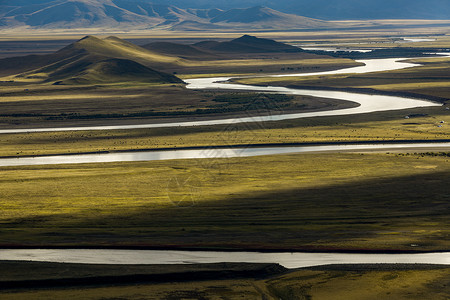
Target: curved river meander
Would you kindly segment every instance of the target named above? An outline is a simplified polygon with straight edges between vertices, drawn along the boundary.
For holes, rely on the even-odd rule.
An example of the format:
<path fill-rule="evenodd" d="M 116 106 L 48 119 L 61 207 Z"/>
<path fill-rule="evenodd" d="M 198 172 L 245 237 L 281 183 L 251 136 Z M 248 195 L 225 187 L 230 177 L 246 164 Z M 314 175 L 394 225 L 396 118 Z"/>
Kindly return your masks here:
<path fill-rule="evenodd" d="M 275 253 L 241 252 L 180 251 L 78 249 L 2 249 L 0 253 L 0 260 L 11 260 L 111 264 L 179 264 L 229 262 L 268 263 L 278 263 L 288 268 L 293 268 L 332 264 L 375 263 L 409 263 L 450 264 L 450 252 L 411 254 L 353 254 L 331 253 Z M 57 128 L 43 128 L 0 130 L 0 134 L 30 132 L 129 129 L 227 124 L 245 122 L 260 122 L 312 117 L 344 115 L 441 105 L 433 102 L 409 98 L 330 91 L 293 89 L 278 87 L 263 87 L 223 83 L 230 78 L 222 77 L 186 80 L 190 89 L 203 89 L 251 90 L 261 92 L 270 92 L 331 98 L 356 102 L 360 104 L 358 107 L 338 110 L 250 117 L 187 122 L 133 125 Z M 427 143 L 423 144 L 353 145 L 308 146 L 300 147 L 244 148 L 159 151 L 96 154 L 92 155 L 73 155 L 0 159 L 0 166 L 73 163 L 125 161 L 159 160 L 189 158 L 229 157 L 319 151 L 327 151 L 383 149 L 428 148 L 450 147 L 450 143 Z M 360 73 L 393 70 L 412 67 L 417 65 L 403 62 L 399 59 L 375 59 L 373 60 L 362 60 L 364 66 L 327 72 L 304 74 L 291 74 L 286 76 L 327 75 L 331 74 Z"/>
<path fill-rule="evenodd" d="M 305 95 L 350 101 L 359 103 L 358 107 L 345 109 L 302 113 L 297 113 L 210 120 L 151 124 L 106 126 L 51 128 L 15 129 L 7 130 L 0 130 L 0 134 L 11 133 L 57 131 L 132 129 L 143 128 L 170 127 L 230 124 L 246 122 L 263 122 L 310 117 L 345 115 L 382 111 L 395 110 L 418 107 L 435 106 L 441 105 L 429 101 L 400 97 L 380 95 L 371 95 L 338 91 L 307 90 L 268 86 L 264 87 L 225 83 L 230 77 L 187 79 L 188 87 L 192 89 L 215 89 L 238 90 L 251 90 L 261 92 L 274 92 L 288 94 Z M 137 161 L 180 159 L 223 158 L 236 157 L 321 151 L 373 150 L 406 149 L 411 148 L 423 149 L 450 148 L 450 143 L 422 143 L 420 144 L 387 144 L 308 146 L 287 147 L 231 148 L 216 149 L 208 148 L 203 149 L 147 151 L 73 155 L 64 155 L 12 158 L 0 159 L 0 166 L 40 165 L 47 164 L 91 163 L 104 162 Z M 417 66 L 416 64 L 402 62 L 402 58 L 362 60 L 363 66 L 324 72 L 281 75 L 272 75 L 272 77 L 322 75 L 350 73 L 364 73 L 391 70 L 395 70 Z"/>
<path fill-rule="evenodd" d="M 269 86 L 256 86 L 236 84 L 229 84 L 225 83 L 231 77 L 219 77 L 215 78 L 205 78 L 185 80 L 189 89 L 213 89 L 236 90 L 248 90 L 260 92 L 268 92 L 329 98 L 355 102 L 360 105 L 354 108 L 315 112 L 297 113 L 291 113 L 263 116 L 257 116 L 209 120 L 146 124 L 78 127 L 42 128 L 14 129 L 8 129 L 0 130 L 0 134 L 11 133 L 40 132 L 69 131 L 94 130 L 111 130 L 189 126 L 215 125 L 251 122 L 263 122 L 312 117 L 346 115 L 413 108 L 417 107 L 440 106 L 441 104 L 435 103 L 428 101 L 403 97 L 388 96 L 382 95 L 371 95 L 338 91 L 330 91 L 299 89 Z M 389 59 L 383 59 L 363 60 L 357 61 L 366 64 L 362 66 L 324 72 L 292 74 L 284 75 L 272 75 L 272 77 L 293 76 L 328 75 L 350 73 L 364 73 L 393 70 L 396 70 L 418 66 L 417 64 L 402 62 L 403 58 L 393 58 Z"/>

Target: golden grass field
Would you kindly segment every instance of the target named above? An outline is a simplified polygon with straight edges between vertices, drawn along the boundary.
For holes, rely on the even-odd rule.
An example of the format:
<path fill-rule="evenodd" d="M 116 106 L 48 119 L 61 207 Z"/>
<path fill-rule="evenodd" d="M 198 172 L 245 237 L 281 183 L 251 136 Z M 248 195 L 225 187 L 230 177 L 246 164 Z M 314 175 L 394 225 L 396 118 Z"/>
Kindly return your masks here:
<path fill-rule="evenodd" d="M 447 249 L 444 215 L 434 215 L 435 207 L 445 206 L 448 166 L 448 156 L 407 156 L 379 154 L 305 154 L 222 160 L 217 159 L 130 163 L 2 168 L 2 217 L 6 230 L 2 232 L 4 245 L 44 244 L 75 245 L 120 245 L 258 248 L 324 249 L 411 250 L 411 244 L 420 244 L 422 248 L 413 250 L 438 250 Z M 440 140 L 449 138 L 450 115 L 445 106 L 347 116 L 301 119 L 276 122 L 154 129 L 4 134 L 0 142 L 0 156 L 23 156 L 217 145 L 392 140 Z M 155 118 L 131 117 L 130 113 L 155 112 L 191 112 L 198 107 L 208 109 L 218 103 L 212 99 L 223 97 L 224 92 L 187 90 L 181 85 L 147 85 L 128 82 L 93 86 L 11 85 L 5 82 L 1 97 L 4 110 L 3 127 L 55 126 L 130 123 L 146 122 Z M 409 82 L 414 82 L 416 94 L 446 96 L 446 89 L 427 88 L 428 82 L 447 81 L 448 62 L 444 59 L 426 59 L 424 66 L 399 71 L 353 76 L 333 76 L 325 78 L 277 78 L 276 85 L 306 85 L 374 88 L 382 90 L 386 83 L 397 84 L 400 91 L 411 92 Z M 297 96 L 285 110 L 342 108 L 341 102 Z M 105 43 L 116 43 L 121 55 L 134 47 L 110 37 L 107 41 L 87 39 L 88 48 L 93 51 Z M 172 115 L 157 120 L 190 120 L 190 115 Z M 396 212 L 393 207 L 412 207 L 411 216 Z M 240 79 L 245 83 L 265 83 L 266 78 Z M 186 201 L 196 203 L 180 211 L 176 203 Z M 386 206 L 369 209 L 375 200 Z M 188 186 L 170 185 L 188 180 Z M 68 118 L 74 112 L 83 118 Z M 159 225 L 169 220 L 167 228 Z M 243 112 L 251 117 L 253 110 Z M 283 113 L 283 107 L 274 113 Z M 204 236 L 215 237 L 205 241 Z M 385 211 L 394 212 L 395 218 Z"/>
<path fill-rule="evenodd" d="M 0 284 L 7 280 L 23 280 L 23 276 L 26 272 L 29 279 L 42 279 L 42 285 L 51 284 L 43 288 L 19 288 L 6 290 L 1 294 L 3 299 L 46 299 L 50 298 L 65 299 L 224 299 L 340 299 L 344 300 L 363 299 L 426 299 L 446 300 L 449 294 L 448 281 L 450 271 L 448 267 L 427 265 L 414 266 L 402 265 L 334 265 L 292 270 L 288 271 L 274 265 L 221 264 L 167 266 L 117 266 L 100 265 L 84 266 L 73 264 L 31 263 L 14 263 L 0 262 L 0 266 L 10 268 L 10 275 L 2 278 Z M 91 284 L 71 287 L 70 278 L 91 278 Z M 120 276 L 137 275 L 136 283 L 118 283 Z M 69 278 L 64 285 L 56 287 L 46 280 L 54 278 Z M 109 276 L 110 281 L 115 283 L 93 285 L 92 283 L 98 281 L 97 276 Z M 158 282 L 141 282 L 138 277 L 160 275 Z M 226 272 L 247 272 L 239 278 L 223 278 Z M 207 270 L 216 279 L 199 278 L 199 274 Z M 179 280 L 175 276 L 189 271 L 192 277 Z M 42 270 L 36 273 L 36 269 Z"/>
<path fill-rule="evenodd" d="M 448 191 L 450 166 L 448 156 L 431 156 L 372 153 L 331 153 L 264 156 L 244 158 L 186 160 L 51 166 L 1 167 L 0 205 L 2 229 L 0 233 L 1 245 L 64 246 L 97 246 L 188 247 L 212 248 L 323 250 L 343 249 L 362 250 L 401 250 L 430 251 L 448 249 Z"/>
<path fill-rule="evenodd" d="M 348 250 L 363 251 L 449 251 L 449 213 L 450 160 L 448 150 L 426 150 L 434 153 L 420 154 L 420 149 L 409 152 L 324 153 L 279 155 L 243 158 L 110 163 L 12 167 L 0 167 L 0 247 L 113 247 L 301 250 L 324 251 Z M 360 88 L 391 92 L 413 93 L 418 97 L 438 97 L 446 106 L 348 116 L 301 119 L 260 124 L 238 124 L 184 128 L 6 134 L 0 137 L 0 157 L 76 153 L 217 145 L 392 140 L 432 140 L 449 138 L 450 113 L 446 108 L 450 96 L 449 59 L 424 59 L 425 66 L 391 72 L 347 76 L 239 79 L 241 83 L 340 88 Z M 217 280 L 191 280 L 190 276 L 205 266 L 163 268 L 166 273 L 182 270 L 189 273 L 183 281 L 82 286 L 78 287 L 64 286 L 35 289 L 31 288 L 0 290 L 0 299 L 356 299 L 449 299 L 449 268 L 434 266 L 371 266 L 364 265 L 308 268 L 262 278 L 248 277 Z M 191 119 L 195 109 L 210 109 L 217 104 L 213 99 L 225 92 L 186 90 L 182 84 L 146 84 L 129 81 L 110 84 L 59 86 L 38 82 L 50 74 L 44 72 L 22 77 L 4 77 L 1 84 L 0 99 L 0 129 L 12 128 L 105 125 Z M 196 62 L 157 57 L 113 39 L 107 39 L 113 55 L 125 58 L 137 57 L 142 63 L 160 59 L 160 66 L 170 73 L 177 72 L 181 78 L 276 73 L 289 67 L 301 72 L 324 71 L 358 64 L 350 60 L 327 58 L 300 60 L 285 56 L 283 60 L 253 59 Z M 364 29 L 347 32 L 258 33 L 258 36 L 291 42 L 358 42 L 360 47 L 449 47 L 448 27 L 401 27 L 392 34 L 392 29 Z M 77 277 L 81 271 L 67 266 L 45 269 L 41 265 L 0 262 L 0 281 Z M 262 113 L 339 108 L 346 107 L 343 102 L 296 96 L 283 108 Z M 158 266 L 126 269 L 115 266 L 109 275 L 161 272 Z M 153 37 L 173 39 L 209 37 L 212 33 L 170 33 L 153 33 Z M 398 45 L 394 39 L 407 35 L 433 37 L 437 41 Z M 53 32 L 53 39 L 81 37 L 86 34 Z M 235 112 L 206 114 L 200 118 L 237 116 Z M 384 20 L 383 25 L 413 25 L 408 21 Z M 0 40 L 23 40 L 24 34 L 3 35 Z M 240 33 L 213 33 L 217 38 L 236 38 Z M 147 38 L 147 33 L 121 34 L 120 37 Z M 84 271 L 96 275 L 104 275 L 108 268 Z M 48 31 L 27 36 L 31 39 L 46 38 Z M 165 116 L 137 115 L 148 112 L 169 113 Z M 244 115 L 252 115 L 262 110 L 245 110 Z M 79 118 L 68 118 L 72 114 L 79 114 Z"/>
<path fill-rule="evenodd" d="M 340 141 L 425 140 L 448 139 L 450 118 L 448 111 L 441 107 L 393 112 L 383 112 L 364 115 L 291 120 L 260 124 L 238 124 L 207 126 L 201 126 L 189 128 L 166 128 L 125 130 L 61 132 L 10 134 L 5 134 L 0 141 L 0 156 L 13 156 L 76 153 L 164 148 L 221 145 L 279 143 L 336 142 Z M 419 114 L 406 120 L 405 116 Z M 93 125 L 89 121 L 82 125 Z M 137 124 L 143 120 L 136 120 Z M 251 111 L 247 113 L 251 116 Z"/>

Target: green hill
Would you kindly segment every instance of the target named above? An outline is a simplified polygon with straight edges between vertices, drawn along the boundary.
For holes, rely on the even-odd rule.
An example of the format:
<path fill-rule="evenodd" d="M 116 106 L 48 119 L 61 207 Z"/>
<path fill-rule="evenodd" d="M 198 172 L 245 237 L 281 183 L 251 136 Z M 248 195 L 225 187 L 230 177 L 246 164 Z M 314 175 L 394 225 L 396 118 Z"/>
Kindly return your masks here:
<path fill-rule="evenodd" d="M 217 59 L 221 57 L 211 52 L 207 52 L 192 45 L 179 44 L 175 43 L 167 42 L 155 42 L 151 43 L 141 46 L 144 48 L 153 52 L 164 55 L 178 56 L 179 57 L 189 59 Z"/>
<path fill-rule="evenodd" d="M 129 81 L 134 82 L 157 83 L 182 83 L 182 80 L 172 75 L 151 69 L 131 60 L 121 59 L 106 59 L 104 60 L 92 63 L 84 67 L 80 64 L 81 69 L 77 73 L 72 73 L 70 77 L 60 81 L 56 81 L 55 84 L 87 84 L 102 83 L 125 82 Z M 55 79 L 54 75 L 52 79 Z"/>
<path fill-rule="evenodd" d="M 87 36 L 57 51 L 53 54 L 11 58 L 0 60 L 0 76 L 4 76 L 5 80 L 23 81 L 37 83 L 41 82 L 50 83 L 58 82 L 62 84 L 74 83 L 105 82 L 129 80 L 141 81 L 138 77 L 144 74 L 149 77 L 143 81 L 166 82 L 181 82 L 169 74 L 215 73 L 219 70 L 224 73 L 251 72 L 264 68 L 268 70 L 276 71 L 281 69 L 274 65 L 272 61 L 258 61 L 263 57 L 272 57 L 275 52 L 280 65 L 292 64 L 292 60 L 313 59 L 321 59 L 325 57 L 307 53 L 296 47 L 272 40 L 246 35 L 239 38 L 224 42 L 206 41 L 190 45 L 165 42 L 150 43 L 141 47 L 116 37 L 110 37 L 103 39 L 91 36 Z M 114 74 L 98 72 L 98 63 L 106 61 L 114 66 Z M 121 60 L 121 64 L 111 59 Z M 249 62 L 252 58 L 256 61 Z M 124 61 L 128 61 L 126 67 Z M 140 66 L 132 64 L 132 61 Z M 165 76 L 159 76 L 166 72 Z M 149 69 L 144 71 L 143 67 Z"/>
<path fill-rule="evenodd" d="M 124 40 L 112 36 L 104 39 L 100 39 L 92 36 L 88 36 L 60 50 L 59 52 L 70 52 L 85 51 L 91 54 L 96 54 L 111 57 L 129 59 L 139 62 L 147 66 L 151 64 L 152 66 L 174 64 L 172 65 L 184 64 L 185 62 L 179 58 L 160 54 L 143 48 Z"/>
<path fill-rule="evenodd" d="M 142 46 L 144 48 L 162 55 L 170 55 L 191 60 L 197 60 L 201 59 L 205 60 L 210 59 L 230 59 L 236 54 L 244 54 L 248 57 L 254 56 L 263 53 L 293 53 L 298 54 L 299 57 L 312 57 L 312 55 L 304 53 L 304 51 L 296 47 L 272 40 L 248 35 L 241 36 L 243 37 L 224 42 L 212 41 L 203 41 L 190 45 L 165 42 L 158 42 L 152 43 Z"/>
<path fill-rule="evenodd" d="M 179 83 L 183 81 L 174 76 L 154 70 L 166 66 L 175 66 L 184 62 L 178 57 L 163 55 L 156 53 L 115 37 L 109 37 L 105 39 L 100 39 L 92 36 L 88 36 L 50 55 L 36 56 L 31 56 L 23 58 L 13 58 L 1 60 L 0 64 L 8 66 L 3 69 L 3 75 L 19 74 L 17 78 L 46 82 L 56 82 L 60 84 L 84 84 L 102 82 L 115 82 L 128 81 L 170 83 Z"/>
<path fill-rule="evenodd" d="M 202 42 L 194 44 L 196 47 L 210 51 L 217 52 L 228 52 L 253 53 L 268 53 L 273 52 L 294 53 L 298 53 L 303 51 L 296 47 L 268 39 L 260 38 L 248 35 L 245 35 L 241 37 L 230 41 L 224 42 Z"/>

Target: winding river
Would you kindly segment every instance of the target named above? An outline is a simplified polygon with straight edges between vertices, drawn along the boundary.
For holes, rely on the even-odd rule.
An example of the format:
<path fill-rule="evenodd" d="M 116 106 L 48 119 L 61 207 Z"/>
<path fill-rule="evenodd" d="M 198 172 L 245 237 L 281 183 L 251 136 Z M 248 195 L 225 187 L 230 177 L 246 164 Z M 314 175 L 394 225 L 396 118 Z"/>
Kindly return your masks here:
<path fill-rule="evenodd" d="M 426 151 L 430 149 L 450 149 L 450 142 L 443 142 L 441 143 L 419 143 L 377 144 L 353 144 L 306 146 L 287 146 L 265 147 L 248 147 L 210 148 L 179 150 L 161 150 L 125 152 L 90 154 L 68 155 L 41 156 L 29 157 L 7 158 L 0 159 L 0 167 L 43 165 L 85 163 L 128 162 L 162 160 L 185 159 L 229 158 L 236 157 L 246 157 L 266 155 L 297 153 L 324 152 L 358 151 L 358 152 L 378 150 L 394 151 L 400 149 L 405 150 L 412 149 L 419 151 Z"/>
<path fill-rule="evenodd" d="M 440 104 L 424 100 L 415 99 L 404 97 L 400 97 L 380 95 L 372 95 L 339 91 L 330 91 L 299 89 L 269 86 L 256 86 L 225 83 L 232 77 L 218 77 L 214 78 L 205 78 L 184 80 L 188 83 L 187 88 L 194 89 L 250 90 L 259 92 L 278 93 L 336 99 L 355 102 L 360 106 L 352 108 L 335 110 L 300 113 L 291 113 L 263 116 L 257 116 L 196 121 L 175 122 L 131 125 L 94 126 L 47 128 L 9 129 L 0 130 L 0 134 L 13 133 L 42 132 L 69 131 L 96 130 L 114 130 L 189 126 L 218 125 L 251 122 L 261 122 L 276 121 L 312 117 L 348 115 L 374 112 L 406 109 L 420 107 L 440 106 Z M 296 76 L 325 75 L 355 73 L 359 74 L 373 72 L 396 70 L 418 66 L 418 64 L 403 62 L 406 58 L 390 58 L 386 59 L 358 60 L 365 65 L 356 67 L 324 72 L 292 74 L 274 75 L 270 75 L 273 77 Z"/>
<path fill-rule="evenodd" d="M 341 253 L 320 253 L 286 252 L 263 253 L 259 252 L 235 252 L 201 251 L 155 250 L 118 250 L 96 249 L 5 249 L 0 251 L 0 260 L 33 261 L 39 261 L 69 263 L 104 264 L 187 264 L 233 262 L 258 263 L 277 263 L 287 268 L 297 268 L 333 264 L 357 264 L 380 263 L 405 263 L 438 264 L 450 265 L 450 252 L 407 254 L 373 254 Z"/>
<path fill-rule="evenodd" d="M 226 83 L 231 77 L 218 77 L 216 78 L 204 78 L 187 80 L 188 88 L 199 89 L 251 90 L 261 92 L 274 92 L 286 94 L 305 95 L 326 98 L 330 98 L 351 101 L 359 103 L 358 107 L 336 110 L 248 117 L 185 122 L 132 125 L 83 127 L 46 128 L 0 130 L 0 133 L 40 132 L 51 131 L 93 130 L 127 129 L 210 125 L 249 122 L 262 122 L 311 117 L 345 115 L 357 114 L 380 111 L 397 110 L 417 107 L 436 106 L 441 105 L 429 101 L 400 97 L 354 93 L 335 91 L 308 90 L 269 86 L 265 87 Z M 349 151 L 380 150 L 417 148 L 422 149 L 449 148 L 450 143 L 421 143 L 419 144 L 387 144 L 309 146 L 293 147 L 258 147 L 212 149 L 184 150 L 145 151 L 93 154 L 26 157 L 0 159 L 0 166 L 42 165 L 53 164 L 88 163 L 131 161 L 142 161 L 180 159 L 242 157 L 277 154 L 328 151 Z M 411 63 L 403 62 L 404 58 L 391 58 L 387 59 L 360 60 L 365 65 L 345 69 L 323 72 L 280 75 L 272 75 L 272 77 L 285 76 L 301 76 L 352 73 L 364 73 L 391 70 L 395 70 L 417 66 Z"/>
<path fill-rule="evenodd" d="M 450 252 L 410 254 L 353 254 L 331 253 L 285 253 L 181 251 L 129 250 L 82 249 L 3 249 L 0 252 L 0 260 L 43 261 L 51 262 L 117 264 L 182 264 L 228 262 L 267 263 L 278 263 L 288 268 L 295 268 L 331 264 L 382 263 L 405 263 L 450 264 Z M 292 89 L 279 87 L 263 87 L 224 83 L 229 77 L 186 80 L 190 89 L 204 89 L 251 90 L 261 92 L 271 92 L 339 99 L 360 103 L 358 107 L 338 110 L 253 117 L 249 118 L 236 118 L 202 121 L 133 125 L 82 127 L 20 129 L 0 130 L 0 134 L 11 133 L 61 131 L 127 129 L 227 124 L 231 123 L 272 121 L 311 117 L 345 115 L 440 105 L 432 102 L 410 98 L 329 91 Z M 102 162 L 155 160 L 170 159 L 250 156 L 274 154 L 320 151 L 344 151 L 348 150 L 361 151 L 377 149 L 393 149 L 418 148 L 422 149 L 450 147 L 450 143 L 424 143 L 418 144 L 338 145 L 291 147 L 237 148 L 132 152 L 124 153 L 111 153 L 87 155 L 67 155 L 0 159 L 0 166 Z M 325 72 L 304 74 L 291 74 L 287 76 L 301 76 L 352 73 L 362 73 L 410 68 L 417 65 L 403 62 L 399 59 L 388 59 L 362 60 L 364 66 Z"/>

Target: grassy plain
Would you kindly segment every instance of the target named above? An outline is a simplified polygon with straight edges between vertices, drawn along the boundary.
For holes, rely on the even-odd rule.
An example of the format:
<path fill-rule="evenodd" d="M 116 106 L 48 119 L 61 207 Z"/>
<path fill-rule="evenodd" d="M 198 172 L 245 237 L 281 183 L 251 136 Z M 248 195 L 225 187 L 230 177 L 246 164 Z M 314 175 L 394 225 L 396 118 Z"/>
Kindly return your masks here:
<path fill-rule="evenodd" d="M 244 93 L 232 92 L 230 98 L 242 95 L 240 101 L 229 102 L 224 96 L 230 92 L 210 91 L 194 91 L 185 88 L 183 84 L 123 84 L 83 86 L 52 86 L 30 85 L 18 87 L 5 87 L 0 93 L 1 120 L 0 127 L 6 128 L 57 127 L 80 126 L 84 124 L 99 125 L 125 123 L 152 123 L 172 121 L 176 119 L 197 118 L 208 118 L 242 115 L 275 108 L 290 111 L 306 110 L 307 111 L 351 107 L 355 105 L 344 101 L 319 99 L 305 96 L 296 96 L 264 95 L 256 93 Z"/>
<path fill-rule="evenodd" d="M 346 266 L 339 265 L 335 266 L 326 266 L 301 270 L 266 281 L 269 290 L 279 299 L 334 299 L 338 300 L 363 299 L 418 299 L 447 299 L 450 294 L 448 277 L 449 267 L 444 267 L 412 265 L 413 266 L 389 265 L 380 265 Z"/>
<path fill-rule="evenodd" d="M 419 265 L 343 265 L 315 267 L 288 271 L 275 265 L 226 264 L 166 266 L 126 266 L 94 265 L 90 266 L 70 264 L 2 262 L 0 266 L 9 270 L 2 277 L 0 284 L 8 280 L 20 282 L 23 287 L 6 289 L 0 292 L 2 299 L 46 299 L 50 298 L 67 299 L 242 299 L 342 299 L 348 300 L 359 299 L 430 299 L 443 300 L 448 298 L 450 268 L 443 266 Z M 66 278 L 64 285 L 56 287 L 52 285 L 51 279 Z M 72 283 L 78 279 L 89 281 L 83 285 Z M 179 275 L 186 272 L 190 275 L 180 280 Z M 40 280 L 41 288 L 36 287 L 36 283 L 29 280 Z M 200 276 L 208 273 L 212 276 L 206 279 Z M 99 276 L 103 277 L 104 282 L 99 280 Z M 36 269 L 41 271 L 36 274 Z M 125 277 L 128 281 L 124 282 Z"/>
<path fill-rule="evenodd" d="M 241 144 L 346 141 L 416 139 L 446 139 L 449 135 L 450 111 L 446 107 L 426 108 L 349 116 L 302 119 L 267 123 L 232 124 L 225 126 L 207 126 L 187 128 L 172 128 L 107 131 L 62 132 L 4 135 L 0 142 L 0 156 L 32 155 L 178 147 Z M 257 103 L 251 109 L 247 104 L 235 107 L 231 110 L 217 110 L 219 103 L 213 100 L 216 96 L 227 92 L 187 90 L 180 85 L 157 85 L 121 84 L 80 87 L 41 86 L 37 85 L 14 86 L 5 82 L 0 97 L 2 116 L 0 127 L 4 128 L 51 127 L 127 124 L 206 119 L 211 117 L 254 116 L 261 114 L 278 114 L 286 112 L 343 108 L 343 103 L 338 101 L 303 97 L 297 97 L 287 106 L 283 104 L 271 108 Z M 395 71 L 369 74 L 278 78 L 254 78 L 238 79 L 240 83 L 282 85 L 287 86 L 349 89 L 360 88 L 369 93 L 376 91 L 414 94 L 418 97 L 433 97 L 445 103 L 449 97 L 450 83 L 449 72 L 449 58 L 420 59 L 424 66 Z M 203 113 L 197 114 L 198 108 Z"/>
<path fill-rule="evenodd" d="M 334 250 L 339 249 L 385 251 L 390 250 L 421 251 L 448 250 L 449 208 L 448 193 L 450 165 L 448 156 L 430 156 L 390 154 L 328 154 L 266 156 L 247 158 L 187 160 L 52 166 L 1 167 L 0 203 L 1 213 L 0 246 L 117 246 L 227 248 L 254 249 Z"/>
<path fill-rule="evenodd" d="M 192 160 L 0 168 L 0 246 L 132 247 L 153 248 L 268 249 L 327 251 L 343 250 L 366 251 L 440 251 L 449 249 L 449 205 L 450 167 L 448 154 L 432 155 L 369 153 L 335 153 L 283 155 L 246 158 Z M 17 156 L 192 146 L 273 143 L 419 139 L 428 140 L 449 138 L 450 111 L 440 107 L 352 116 L 294 120 L 278 122 L 184 128 L 15 134 L 1 135 L 0 156 Z M 33 290 L 27 288 L 0 292 L 1 299 L 46 299 L 50 298 L 83 299 L 178 299 L 182 298 L 273 299 L 448 299 L 449 271 L 447 267 L 399 266 L 344 266 L 311 268 L 263 279 L 252 277 L 208 281 L 190 280 L 203 266 L 165 268 L 163 272 L 190 272 L 183 281 L 113 286 L 63 287 Z M 170 113 L 151 120 L 187 119 L 186 113 L 199 109 L 209 109 L 217 103 L 211 99 L 222 93 L 186 91 L 181 85 L 142 85 L 133 83 L 69 88 L 29 82 L 2 82 L 0 103 L 2 128 L 131 123 L 149 122 L 141 113 Z M 435 60 L 422 67 L 386 73 L 344 76 L 267 79 L 245 79 L 244 83 L 370 89 L 438 97 L 444 102 L 449 98 L 448 60 Z M 299 72 L 322 71 L 355 64 L 348 60 L 272 61 L 266 58 L 257 60 L 221 61 L 221 74 L 257 75 L 262 72 Z M 379 35 L 392 35 L 392 21 L 383 21 L 387 28 L 358 30 L 351 32 L 263 33 L 259 36 L 280 38 L 286 41 L 364 41 L 369 46 L 375 43 L 388 47 L 398 46 L 393 40 Z M 86 275 L 86 267 L 74 269 L 67 265 L 47 268 L 33 263 L 0 263 L 0 280 L 56 279 Z M 294 109 L 318 109 L 342 107 L 342 102 L 296 97 L 293 102 L 300 105 L 273 110 L 245 110 L 244 115 L 280 113 Z M 158 273 L 158 267 L 110 267 L 87 270 L 91 275 L 108 276 Z M 183 78 L 201 77 L 217 71 L 217 60 L 184 66 Z M 410 29 L 408 21 L 404 21 L 395 36 L 410 34 L 413 30 L 415 35 L 442 34 L 447 27 Z M 418 43 L 411 46 L 448 46 L 448 36 L 439 36 L 438 43 Z M 215 35 L 221 38 L 238 37 L 235 32 Z M 187 35 L 173 33 L 169 38 L 184 39 Z M 204 38 L 206 33 L 192 33 L 191 38 Z M 165 39 L 165 32 L 158 37 Z"/>
<path fill-rule="evenodd" d="M 448 173 L 448 156 L 408 156 L 377 154 L 310 154 L 221 160 L 213 159 L 199 160 L 1 168 L 2 245 L 121 246 L 168 247 L 202 247 L 272 249 L 278 247 L 289 249 L 415 250 L 426 251 L 448 249 L 447 237 Z M 435 107 L 349 116 L 303 119 L 275 122 L 155 129 L 5 134 L 0 141 L 0 156 L 16 156 L 217 145 L 385 140 L 432 140 L 449 138 L 450 112 L 442 107 Z M 181 85 L 147 85 L 127 83 L 97 86 L 64 87 L 42 84 L 4 82 L 1 97 L 3 128 L 18 127 L 133 123 L 166 120 L 199 118 L 197 109 L 206 110 L 223 105 L 223 91 L 188 91 Z M 418 82 L 448 81 L 448 61 L 439 59 L 426 61 L 426 66 L 393 72 L 325 78 L 277 78 L 276 85 L 311 85 L 333 87 L 356 87 L 369 88 L 397 84 L 401 92 L 411 92 L 409 82 L 415 82 L 415 94 L 446 97 L 448 90 L 417 86 Z M 343 107 L 339 101 L 298 97 L 289 99 L 289 105 L 247 109 L 240 97 L 236 103 L 227 103 L 237 111 L 228 111 L 221 116 L 235 115 L 239 109 L 243 115 L 273 114 L 305 109 L 313 110 Z M 246 83 L 266 84 L 266 78 L 242 79 Z"/>
<path fill-rule="evenodd" d="M 448 139 L 450 132 L 450 112 L 442 107 L 435 107 L 398 111 L 384 112 L 360 115 L 302 119 L 274 122 L 185 127 L 127 130 L 87 131 L 9 134 L 3 134 L 0 143 L 0 156 L 13 156 L 76 153 L 182 147 L 221 145 L 279 143 L 290 143 L 389 140 L 425 140 Z M 245 111 L 243 116 L 250 116 L 268 113 L 264 106 L 262 110 Z M 326 107 L 330 104 L 328 100 L 320 100 L 321 107 Z M 83 120 L 82 125 L 92 125 L 92 123 Z M 273 115 L 284 111 L 272 111 Z M 408 119 L 404 117 L 408 115 L 414 116 Z M 125 123 L 130 123 L 130 119 L 126 119 Z M 137 124 L 143 120 L 136 119 Z M 196 120 L 201 119 L 198 117 L 190 120 Z"/>

